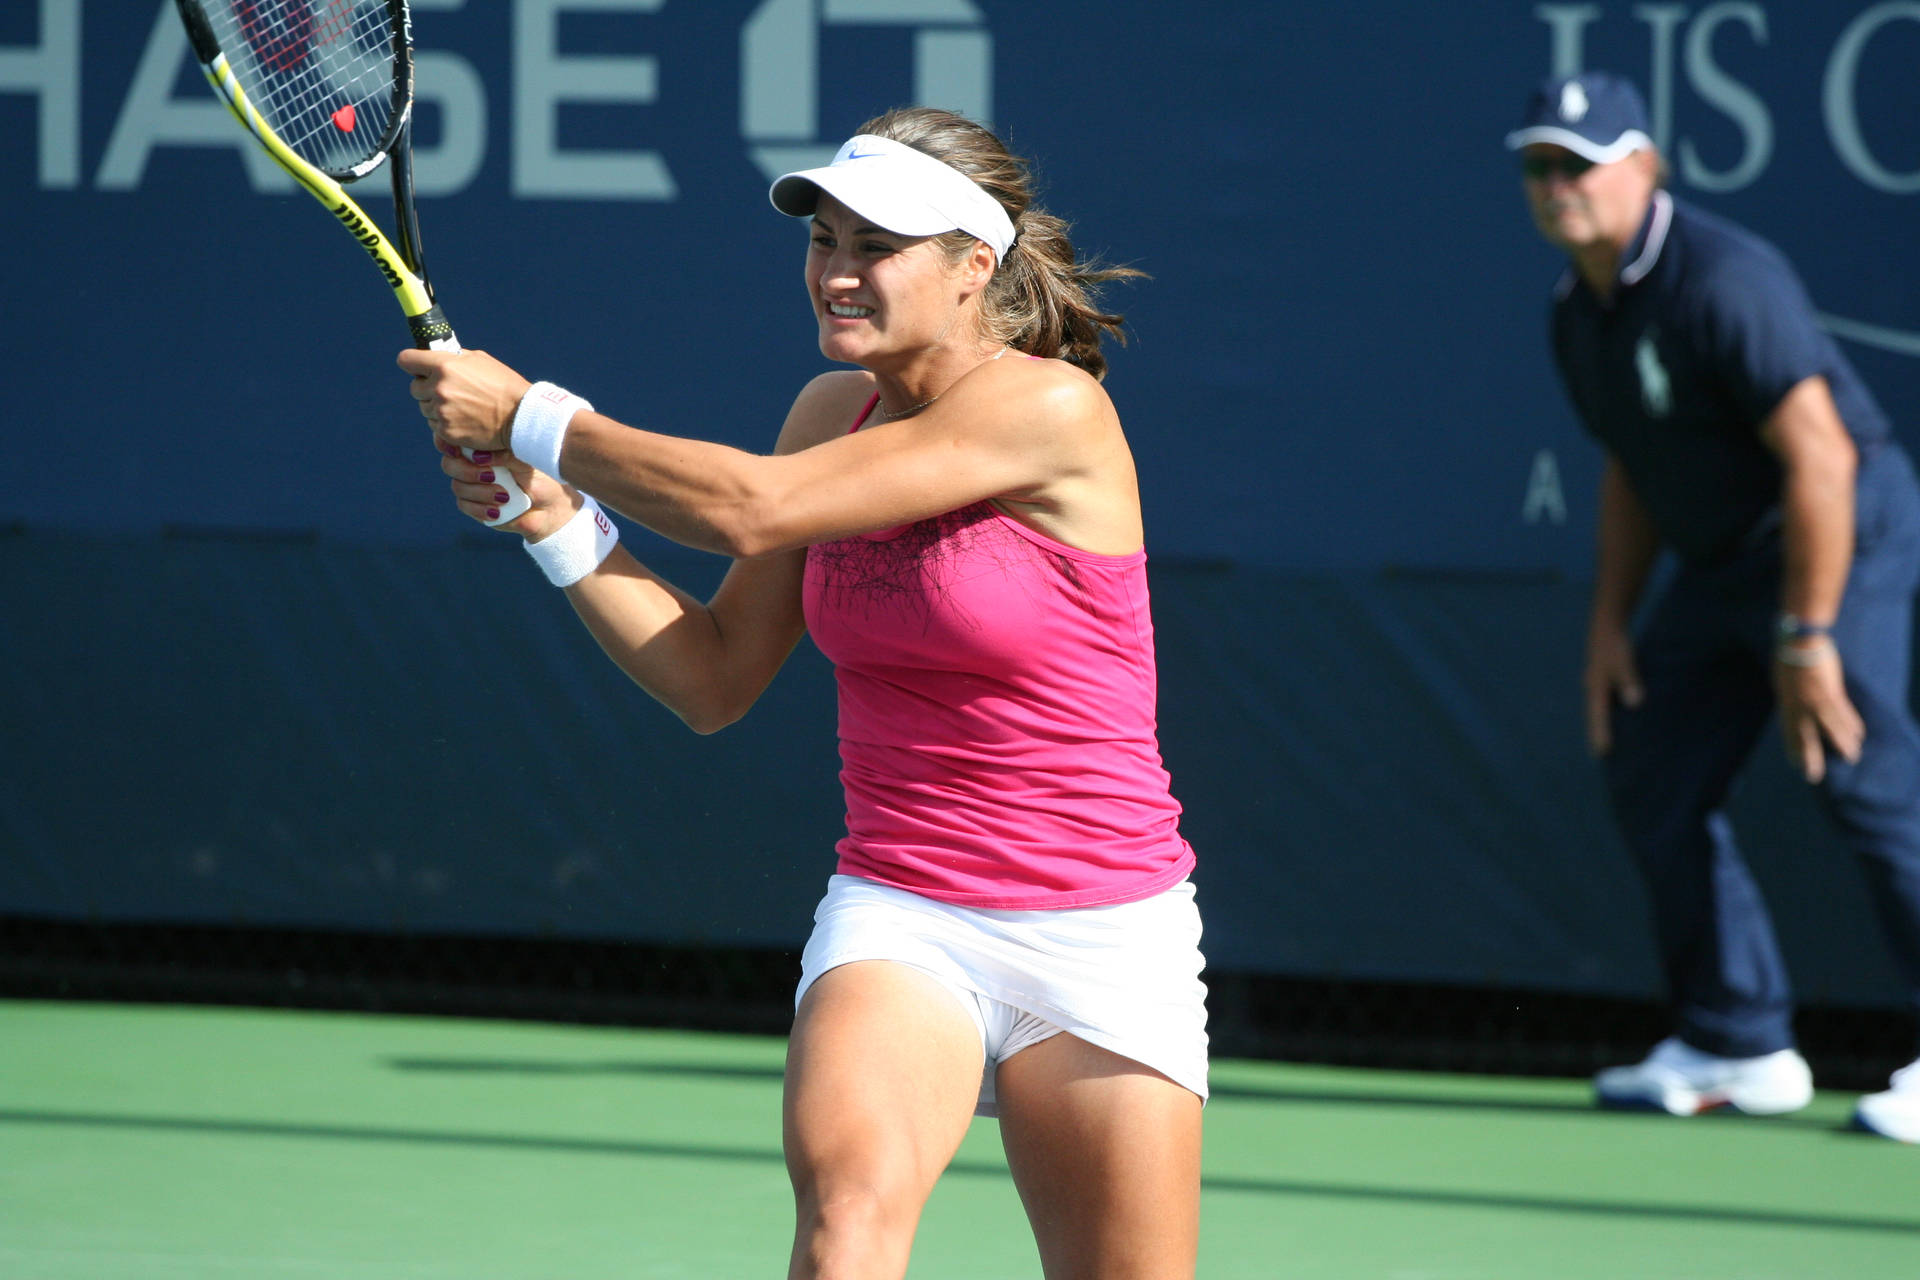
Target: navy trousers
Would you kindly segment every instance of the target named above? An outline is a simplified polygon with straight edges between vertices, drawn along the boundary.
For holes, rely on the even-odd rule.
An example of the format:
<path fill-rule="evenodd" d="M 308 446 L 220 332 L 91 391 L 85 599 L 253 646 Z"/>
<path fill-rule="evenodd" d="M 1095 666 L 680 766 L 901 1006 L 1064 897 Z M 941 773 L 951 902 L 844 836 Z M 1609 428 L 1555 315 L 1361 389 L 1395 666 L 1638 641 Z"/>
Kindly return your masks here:
<path fill-rule="evenodd" d="M 1773 719 L 1771 656 L 1781 573 L 1779 541 L 1772 539 L 1724 564 L 1682 567 L 1649 613 L 1635 647 L 1646 696 L 1638 709 L 1616 708 L 1605 776 L 1615 818 L 1646 882 L 1663 969 L 1675 1007 L 1677 1035 L 1696 1048 L 1727 1056 L 1753 1056 L 1792 1046 L 1792 993 L 1768 911 L 1723 811 L 1728 791 Z M 1856 555 L 1833 638 L 1843 661 L 1847 691 L 1866 724 L 1861 760 L 1851 766 L 1829 750 L 1821 805 L 1864 868 L 1885 938 L 1908 985 L 1910 1003 L 1920 1012 L 1920 734 L 1909 701 L 1915 592 L 1920 582 L 1920 490 L 1905 452 L 1884 446 L 1862 460 L 1858 483 Z"/>

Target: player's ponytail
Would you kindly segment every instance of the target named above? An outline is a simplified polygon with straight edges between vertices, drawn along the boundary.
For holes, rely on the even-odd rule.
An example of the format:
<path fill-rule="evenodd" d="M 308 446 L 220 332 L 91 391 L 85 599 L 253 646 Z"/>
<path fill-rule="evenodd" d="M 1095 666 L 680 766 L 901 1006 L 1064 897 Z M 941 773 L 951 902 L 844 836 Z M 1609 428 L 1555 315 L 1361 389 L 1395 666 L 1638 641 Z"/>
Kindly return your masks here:
<path fill-rule="evenodd" d="M 990 337 L 1034 356 L 1065 359 L 1100 379 L 1108 367 L 1100 343 L 1108 334 L 1124 344 L 1123 317 L 1097 306 L 1097 288 L 1109 280 L 1145 276 L 1141 271 L 1080 260 L 1068 235 L 1067 222 L 1032 205 L 1032 181 L 1026 162 L 1015 156 L 990 131 L 954 112 L 931 108 L 896 108 L 862 126 L 858 132 L 889 138 L 932 156 L 968 177 L 1002 204 L 1013 224 L 1016 238 L 982 297 L 982 318 Z M 972 250 L 973 238 L 963 231 L 944 236 L 955 259 Z"/>

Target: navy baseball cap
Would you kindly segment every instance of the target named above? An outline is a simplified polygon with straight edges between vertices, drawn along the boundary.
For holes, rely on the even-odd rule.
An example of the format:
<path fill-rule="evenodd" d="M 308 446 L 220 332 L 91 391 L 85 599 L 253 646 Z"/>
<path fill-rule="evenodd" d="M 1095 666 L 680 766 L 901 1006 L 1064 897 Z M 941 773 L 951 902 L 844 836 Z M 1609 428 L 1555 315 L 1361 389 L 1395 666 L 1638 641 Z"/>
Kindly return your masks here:
<path fill-rule="evenodd" d="M 1506 135 L 1506 147 L 1512 151 L 1534 144 L 1548 144 L 1563 147 L 1598 165 L 1615 161 L 1638 149 L 1652 147 L 1646 109 L 1638 89 L 1626 78 L 1604 71 L 1585 71 L 1572 76 L 1550 79 L 1535 89 L 1528 101 L 1522 127 Z"/>

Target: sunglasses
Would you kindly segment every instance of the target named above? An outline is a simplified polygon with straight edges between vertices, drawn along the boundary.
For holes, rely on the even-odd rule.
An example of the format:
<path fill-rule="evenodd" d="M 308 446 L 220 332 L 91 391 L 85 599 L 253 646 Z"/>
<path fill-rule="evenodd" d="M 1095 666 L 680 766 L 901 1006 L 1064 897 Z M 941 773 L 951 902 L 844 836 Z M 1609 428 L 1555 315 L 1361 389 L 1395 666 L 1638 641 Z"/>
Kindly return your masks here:
<path fill-rule="evenodd" d="M 1521 169 L 1526 178 L 1534 180 L 1544 180 L 1557 173 L 1570 180 L 1579 178 L 1595 166 L 1594 162 L 1571 152 L 1564 152 L 1557 155 L 1536 154 L 1522 156 Z"/>

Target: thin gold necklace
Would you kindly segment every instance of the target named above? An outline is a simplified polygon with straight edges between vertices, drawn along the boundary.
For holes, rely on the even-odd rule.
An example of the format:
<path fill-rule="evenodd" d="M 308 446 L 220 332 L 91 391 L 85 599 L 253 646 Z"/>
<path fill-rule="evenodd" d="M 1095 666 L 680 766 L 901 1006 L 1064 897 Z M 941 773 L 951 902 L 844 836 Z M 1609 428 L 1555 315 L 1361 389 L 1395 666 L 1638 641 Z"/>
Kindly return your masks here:
<path fill-rule="evenodd" d="M 892 421 L 918 412 L 928 407 L 944 394 L 944 390 L 914 405 L 896 412 L 888 410 L 883 402 L 877 406 L 884 421 Z M 997 360 L 1006 353 L 1009 348 L 1004 345 L 987 362 Z"/>
<path fill-rule="evenodd" d="M 941 392 L 907 408 L 896 412 L 888 410 L 884 404 L 879 405 L 879 411 L 884 421 L 890 421 L 910 415 L 926 408 L 940 398 Z"/>

